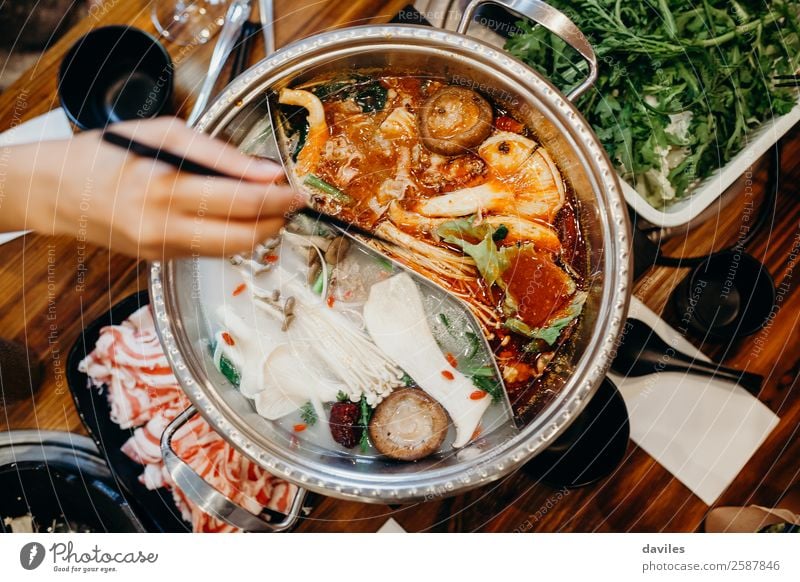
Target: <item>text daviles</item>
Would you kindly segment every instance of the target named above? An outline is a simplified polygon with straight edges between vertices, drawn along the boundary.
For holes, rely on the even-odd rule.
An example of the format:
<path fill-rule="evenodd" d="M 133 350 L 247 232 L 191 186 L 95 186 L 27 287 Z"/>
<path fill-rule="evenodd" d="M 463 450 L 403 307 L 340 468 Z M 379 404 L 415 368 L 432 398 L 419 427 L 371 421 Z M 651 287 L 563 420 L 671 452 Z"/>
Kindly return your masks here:
<path fill-rule="evenodd" d="M 111 553 L 105 552 L 99 547 L 95 545 L 91 550 L 83 552 L 78 552 L 74 551 L 73 542 L 61 543 L 59 542 L 52 545 L 50 549 L 54 564 L 58 563 L 85 564 L 132 564 L 137 563 L 142 564 L 151 563 L 155 563 L 159 557 L 157 553 L 145 553 L 141 551 L 133 552 L 121 552 Z"/>
<path fill-rule="evenodd" d="M 648 554 L 680 554 L 685 553 L 685 547 L 681 546 L 675 546 L 671 544 L 666 544 L 658 546 L 654 546 L 649 544 L 642 547 L 642 552 Z"/>

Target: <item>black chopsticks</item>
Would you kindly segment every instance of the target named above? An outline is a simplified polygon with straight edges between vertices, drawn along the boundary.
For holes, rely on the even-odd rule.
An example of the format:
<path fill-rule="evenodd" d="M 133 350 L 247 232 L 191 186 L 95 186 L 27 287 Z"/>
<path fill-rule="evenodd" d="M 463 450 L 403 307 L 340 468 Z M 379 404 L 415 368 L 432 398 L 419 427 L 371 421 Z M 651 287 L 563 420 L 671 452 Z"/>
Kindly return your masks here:
<path fill-rule="evenodd" d="M 102 133 L 102 139 L 106 142 L 124 149 L 138 156 L 157 160 L 168 164 L 182 171 L 198 175 L 224 177 L 232 177 L 214 169 L 199 163 L 188 160 L 181 156 L 162 149 L 153 147 L 124 136 L 107 129 Z"/>
<path fill-rule="evenodd" d="M 248 68 L 250 54 L 255 36 L 260 32 L 262 27 L 259 23 L 247 20 L 243 26 L 238 40 L 233 50 L 233 60 L 230 73 L 229 82 L 231 82 Z"/>
<path fill-rule="evenodd" d="M 222 177 L 234 179 L 240 179 L 224 173 L 200 163 L 189 160 L 177 154 L 158 148 L 147 145 L 117 133 L 107 128 L 102 134 L 102 138 L 105 142 L 124 149 L 129 152 L 141 157 L 157 160 L 168 164 L 181 171 L 203 176 Z M 351 235 L 357 235 L 371 239 L 379 240 L 391 245 L 395 243 L 358 226 L 352 224 L 334 216 L 307 207 L 297 211 L 295 214 L 301 214 L 318 221 L 334 227 L 339 230 Z M 273 159 L 274 163 L 281 163 Z"/>

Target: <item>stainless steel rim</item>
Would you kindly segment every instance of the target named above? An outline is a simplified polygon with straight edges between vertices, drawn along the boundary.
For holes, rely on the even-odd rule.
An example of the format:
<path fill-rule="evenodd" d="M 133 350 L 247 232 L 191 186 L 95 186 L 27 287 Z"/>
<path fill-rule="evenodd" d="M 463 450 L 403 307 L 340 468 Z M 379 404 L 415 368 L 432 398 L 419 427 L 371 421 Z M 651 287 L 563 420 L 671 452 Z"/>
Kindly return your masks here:
<path fill-rule="evenodd" d="M 418 501 L 465 491 L 503 477 L 542 450 L 567 427 L 572 418 L 582 410 L 604 376 L 627 310 L 630 286 L 628 218 L 617 177 L 595 135 L 573 105 L 538 73 L 494 47 L 461 35 L 425 27 L 389 25 L 350 28 L 321 34 L 289 45 L 245 72 L 226 89 L 198 122 L 196 130 L 215 135 L 235 113 L 238 107 L 253 101 L 278 79 L 274 76 L 309 65 L 308 58 L 321 60 L 335 55 L 338 47 L 354 39 L 373 40 L 387 47 L 417 45 L 430 50 L 443 50 L 453 54 L 454 61 L 481 62 L 545 96 L 558 120 L 569 128 L 584 156 L 591 161 L 594 177 L 604 190 L 607 203 L 599 209 L 604 225 L 603 240 L 606 281 L 598 313 L 598 322 L 570 380 L 555 401 L 515 437 L 490 451 L 471 464 L 388 478 L 338 472 L 309 464 L 264 440 L 223 402 L 214 396 L 215 391 L 209 380 L 183 354 L 191 353 L 183 340 L 181 318 L 175 296 L 171 291 L 173 264 L 152 263 L 150 267 L 150 296 L 158 332 L 174 372 L 188 396 L 208 422 L 238 449 L 271 472 L 303 487 L 330 496 L 377 503 Z"/>

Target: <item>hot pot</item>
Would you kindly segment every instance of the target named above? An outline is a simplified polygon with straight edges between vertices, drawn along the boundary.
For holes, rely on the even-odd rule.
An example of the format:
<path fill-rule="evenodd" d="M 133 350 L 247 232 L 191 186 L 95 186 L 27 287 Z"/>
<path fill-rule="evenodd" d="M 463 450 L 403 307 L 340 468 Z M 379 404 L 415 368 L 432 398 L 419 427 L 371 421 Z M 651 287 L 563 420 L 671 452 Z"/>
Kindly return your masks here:
<path fill-rule="evenodd" d="M 252 67 L 227 87 L 197 123 L 196 129 L 239 146 L 251 127 L 266 115 L 265 94 L 328 73 L 365 69 L 442 76 L 514 105 L 515 113 L 536 131 L 576 195 L 589 254 L 589 298 L 563 370 L 553 381 L 558 385 L 551 400 L 518 431 L 496 431 L 485 436 L 480 447 L 472 446 L 447 456 L 410 463 L 345 457 L 310 447 L 293 447 L 274 425 L 256 414 L 252 403 L 214 369 L 209 348 L 210 332 L 196 294 L 197 280 L 196 260 L 184 259 L 150 265 L 150 297 L 160 335 L 173 370 L 194 406 L 174 421 L 161 440 L 166 464 L 176 482 L 204 508 L 245 529 L 266 530 L 284 529 L 300 509 L 301 499 L 285 522 L 273 525 L 233 504 L 201 479 L 171 451 L 170 441 L 175 431 L 195 413 L 201 414 L 227 440 L 266 469 L 308 490 L 339 498 L 380 503 L 404 503 L 457 494 L 503 477 L 547 447 L 583 409 L 604 377 L 626 312 L 630 289 L 628 219 L 618 179 L 598 139 L 570 100 L 589 89 L 596 75 L 596 60 L 591 47 L 575 26 L 562 14 L 539 0 L 506 0 L 497 4 L 548 27 L 580 52 L 589 63 L 589 78 L 570 95 L 565 97 L 538 73 L 496 48 L 467 36 L 466 31 L 481 0 L 474 0 L 467 8 L 456 33 L 423 26 L 390 25 L 354 27 L 323 33 L 291 44 Z"/>

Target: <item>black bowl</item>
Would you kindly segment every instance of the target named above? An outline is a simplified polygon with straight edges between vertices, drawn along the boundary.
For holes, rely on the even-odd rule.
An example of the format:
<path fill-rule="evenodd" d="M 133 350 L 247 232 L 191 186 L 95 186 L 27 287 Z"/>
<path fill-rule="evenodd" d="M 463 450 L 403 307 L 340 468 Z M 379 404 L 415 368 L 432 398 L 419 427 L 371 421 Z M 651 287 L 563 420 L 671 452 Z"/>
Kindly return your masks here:
<path fill-rule="evenodd" d="M 546 484 L 556 488 L 578 488 L 594 483 L 610 475 L 620 465 L 626 454 L 630 433 L 629 417 L 623 397 L 610 379 L 605 378 L 592 399 L 581 413 L 555 441 L 552 445 L 538 455 L 526 465 L 525 470 Z"/>
<path fill-rule="evenodd" d="M 173 65 L 168 53 L 156 39 L 144 31 L 129 26 L 108 26 L 93 30 L 77 41 L 68 52 L 60 65 L 58 89 L 62 107 L 71 121 L 82 129 L 102 128 L 111 123 L 120 121 L 155 117 L 164 110 L 170 99 L 173 87 Z"/>
<path fill-rule="evenodd" d="M 0 433 L 0 532 L 12 531 L 4 520 L 30 515 L 35 531 L 78 532 L 142 532 L 143 526 L 119 490 L 109 469 L 90 440 L 83 436 L 60 432 L 27 430 Z"/>
<path fill-rule="evenodd" d="M 704 338 L 708 337 L 716 340 L 727 341 L 755 333 L 765 325 L 775 303 L 776 291 L 774 280 L 763 264 L 747 253 L 737 250 L 729 250 L 712 255 L 692 271 L 677 287 L 673 297 L 681 329 L 689 329 Z"/>

